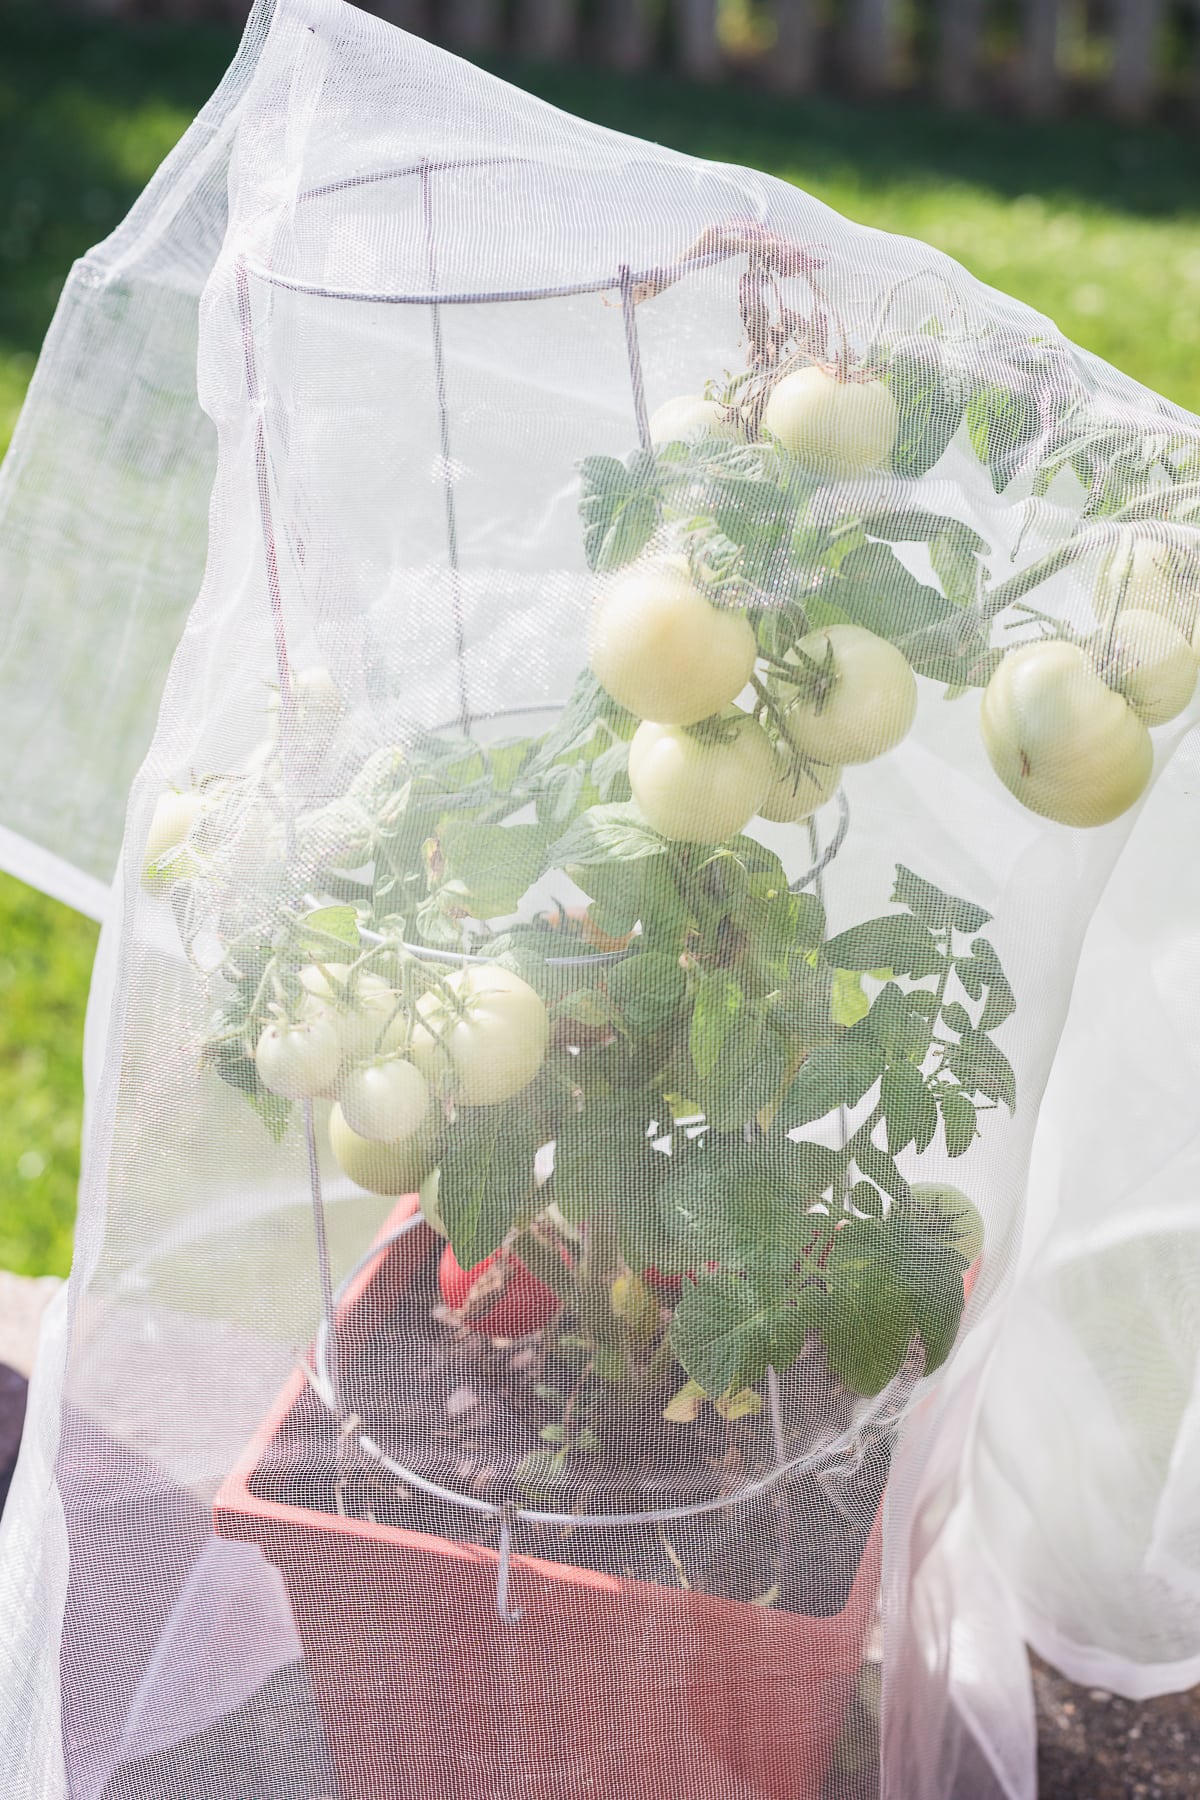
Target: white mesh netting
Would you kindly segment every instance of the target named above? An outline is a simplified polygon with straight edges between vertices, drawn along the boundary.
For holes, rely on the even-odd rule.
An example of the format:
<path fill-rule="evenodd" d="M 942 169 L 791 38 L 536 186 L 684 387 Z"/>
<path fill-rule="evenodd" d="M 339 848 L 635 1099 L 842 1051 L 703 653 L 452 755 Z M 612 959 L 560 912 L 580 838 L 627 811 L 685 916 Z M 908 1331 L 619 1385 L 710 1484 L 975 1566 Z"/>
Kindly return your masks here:
<path fill-rule="evenodd" d="M 87 1038 L 88 1116 L 75 1272 L 48 1322 L 0 1550 L 2 1791 L 34 1798 L 343 1800 L 1030 1800 L 1034 1731 L 1023 1637 L 1079 1677 L 1141 1694 L 1200 1680 L 1197 1345 L 1200 862 L 1195 847 L 1200 423 L 1064 342 L 1050 324 L 921 245 L 852 226 L 791 187 L 585 126 L 336 0 L 260 6 L 227 80 L 120 231 L 73 272 L 0 485 L 2 861 L 105 920 Z"/>

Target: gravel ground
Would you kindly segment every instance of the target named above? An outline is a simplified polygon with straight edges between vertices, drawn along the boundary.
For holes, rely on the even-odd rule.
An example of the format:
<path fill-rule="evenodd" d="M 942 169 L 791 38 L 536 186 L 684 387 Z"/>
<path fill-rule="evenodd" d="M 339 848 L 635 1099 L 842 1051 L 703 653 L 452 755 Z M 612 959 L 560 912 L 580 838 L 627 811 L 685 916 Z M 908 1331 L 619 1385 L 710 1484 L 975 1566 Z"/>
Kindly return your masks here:
<path fill-rule="evenodd" d="M 1200 1796 L 1200 1689 L 1135 1704 L 1103 1690 L 1077 1687 L 1034 1656 L 1031 1661 L 1039 1717 L 1039 1800 L 1162 1800 Z"/>

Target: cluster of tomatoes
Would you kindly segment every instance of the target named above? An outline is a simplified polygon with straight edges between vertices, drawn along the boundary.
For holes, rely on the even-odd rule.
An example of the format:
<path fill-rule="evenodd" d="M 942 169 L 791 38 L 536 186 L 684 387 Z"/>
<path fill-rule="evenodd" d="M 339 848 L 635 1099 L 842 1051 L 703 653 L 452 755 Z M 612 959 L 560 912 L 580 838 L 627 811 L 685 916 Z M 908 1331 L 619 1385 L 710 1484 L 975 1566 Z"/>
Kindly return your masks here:
<path fill-rule="evenodd" d="M 868 761 L 895 746 L 911 727 L 917 704 L 916 682 L 904 656 L 885 640 L 858 626 L 837 623 L 805 635 L 767 677 L 754 713 L 733 704 L 753 678 L 759 649 L 747 616 L 711 600 L 681 557 L 645 558 L 603 587 L 591 620 L 589 647 L 592 670 L 610 695 L 641 721 L 629 747 L 629 779 L 636 803 L 649 824 L 667 838 L 715 844 L 743 830 L 755 815 L 777 823 L 801 822 L 827 801 L 839 786 L 844 763 Z"/>
<path fill-rule="evenodd" d="M 1200 589 L 1168 546 L 1132 537 L 1116 551 L 1093 600 L 1100 628 L 1088 637 L 1049 636 L 1008 651 L 983 693 L 980 725 L 990 762 L 1002 781 L 1032 811 L 1073 827 L 1107 824 L 1134 805 L 1152 779 L 1153 749 L 1149 729 L 1175 719 L 1191 702 L 1200 666 Z"/>
<path fill-rule="evenodd" d="M 752 814 L 783 822 L 805 818 L 836 791 L 841 763 L 867 760 L 898 742 L 911 724 L 917 693 L 907 662 L 895 647 L 849 624 L 812 633 L 786 654 L 805 679 L 793 690 L 777 669 L 766 684 L 780 728 L 774 738 L 730 704 L 751 679 L 757 658 L 754 634 L 744 614 L 712 606 L 681 564 L 668 561 L 635 569 L 617 580 L 601 600 L 592 630 L 592 667 L 607 690 L 644 721 L 631 748 L 629 778 L 648 822 L 667 835 L 713 842 L 742 828 Z M 1098 629 L 1088 636 L 1059 629 L 1007 652 L 984 691 L 980 722 L 984 746 L 997 776 L 1028 809 L 1073 828 L 1103 825 L 1129 809 L 1147 788 L 1154 765 L 1149 729 L 1174 719 L 1191 702 L 1200 665 L 1200 582 L 1173 547 L 1128 530 L 1112 553 L 1094 598 Z M 887 469 L 899 431 L 897 405 L 884 383 L 811 366 L 785 375 L 773 388 L 761 416 L 765 432 L 819 475 L 847 478 Z M 684 396 L 665 403 L 650 420 L 653 441 L 743 434 L 737 410 L 705 397 Z"/>
<path fill-rule="evenodd" d="M 432 1120 L 439 1116 L 443 1097 L 470 1107 L 501 1104 L 521 1091 L 540 1069 L 550 1039 L 549 1017 L 544 1001 L 524 979 L 496 963 L 455 968 L 422 993 L 412 1008 L 381 974 L 336 963 L 309 966 L 299 971 L 304 1000 L 288 1014 L 281 1010 L 261 1031 L 253 1054 L 257 1073 L 265 1089 L 290 1100 L 333 1099 L 328 1130 L 335 1159 L 350 1178 L 374 1192 L 411 1192 L 428 1170 Z"/>

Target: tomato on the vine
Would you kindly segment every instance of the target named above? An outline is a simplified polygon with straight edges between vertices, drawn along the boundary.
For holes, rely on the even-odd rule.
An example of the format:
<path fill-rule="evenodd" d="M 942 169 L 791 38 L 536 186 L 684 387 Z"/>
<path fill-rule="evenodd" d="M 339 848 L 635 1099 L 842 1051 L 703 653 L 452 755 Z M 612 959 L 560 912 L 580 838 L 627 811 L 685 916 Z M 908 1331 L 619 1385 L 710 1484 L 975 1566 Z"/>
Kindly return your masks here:
<path fill-rule="evenodd" d="M 629 746 L 629 777 L 634 799 L 650 826 L 671 839 L 704 843 L 718 843 L 741 831 L 751 819 L 776 778 L 776 752 L 765 732 L 751 716 L 733 710 L 697 730 L 644 721 Z"/>
<path fill-rule="evenodd" d="M 329 1139 L 335 1161 L 346 1176 L 360 1187 L 380 1195 L 403 1195 L 417 1192 L 431 1172 L 437 1156 L 436 1133 L 422 1129 L 391 1141 L 369 1139 L 356 1133 L 346 1121 L 340 1105 L 334 1104 L 329 1117 Z"/>
<path fill-rule="evenodd" d="M 343 1075 L 338 1088 L 338 1098 L 344 1119 L 351 1129 L 363 1138 L 388 1142 L 410 1135 L 421 1127 L 429 1114 L 430 1096 L 427 1080 L 411 1062 L 389 1057 L 360 1065 Z"/>
<path fill-rule="evenodd" d="M 1108 625 L 1120 613 L 1128 610 L 1152 613 L 1173 623 L 1200 653 L 1200 564 L 1175 542 L 1164 542 L 1125 527 L 1097 582 L 1092 602 L 1100 625 Z"/>
<path fill-rule="evenodd" d="M 781 676 L 774 677 L 770 687 L 780 711 L 783 730 L 799 753 L 816 761 L 832 765 L 870 761 L 892 749 L 906 736 L 914 721 L 917 705 L 917 683 L 907 659 L 893 644 L 862 627 L 851 624 L 832 624 L 809 633 L 783 659 L 798 670 L 795 686 Z"/>
<path fill-rule="evenodd" d="M 985 749 L 998 776 L 1017 798 L 1034 812 L 1073 827 L 1092 827 L 1110 822 L 1134 804 L 1150 782 L 1154 755 L 1147 727 L 1122 696 L 1103 682 L 1085 649 L 1064 640 L 1050 639 L 1026 644 L 1009 652 L 995 670 L 983 695 L 980 720 Z"/>
<path fill-rule="evenodd" d="M 305 966 L 299 971 L 299 979 L 306 992 L 329 1006 L 341 1039 L 344 1054 L 349 1058 L 368 1057 L 376 1051 L 387 1028 L 397 1015 L 398 1000 L 385 978 L 367 968 L 352 972 L 349 964 L 332 962 Z"/>
<path fill-rule="evenodd" d="M 1169 722 L 1188 706 L 1196 687 L 1198 658 L 1188 638 L 1167 617 L 1138 608 L 1123 608 L 1110 626 L 1093 640 L 1098 667 L 1108 684 L 1121 694 L 1146 725 L 1154 726 Z"/>
<path fill-rule="evenodd" d="M 738 420 L 727 416 L 726 410 L 719 402 L 696 395 L 683 395 L 665 401 L 651 414 L 648 422 L 650 439 L 655 446 L 707 436 L 736 441 L 741 435 Z"/>
<path fill-rule="evenodd" d="M 259 1078 L 271 1092 L 291 1100 L 303 1100 L 328 1093 L 336 1082 L 342 1061 L 342 1047 L 337 1031 L 326 1009 L 313 1007 L 295 1021 L 280 1019 L 269 1023 L 262 1031 L 255 1050 L 255 1063 Z"/>
<path fill-rule="evenodd" d="M 814 470 L 832 477 L 853 476 L 886 466 L 898 434 L 898 407 L 889 389 L 877 380 L 841 380 L 814 364 L 785 375 L 773 388 L 763 414 L 763 426 L 776 440 Z"/>
<path fill-rule="evenodd" d="M 672 724 L 691 724 L 710 716 L 735 699 L 750 679 L 758 651 L 754 631 L 743 613 L 715 605 L 693 581 L 682 556 L 642 562 L 621 573 L 599 594 L 589 629 L 589 652 L 592 670 L 609 694 L 637 717 Z"/>
<path fill-rule="evenodd" d="M 770 822 L 786 824 L 803 822 L 832 799 L 841 783 L 842 769 L 840 765 L 820 763 L 807 759 L 800 761 L 783 747 L 777 754 L 777 775 L 757 808 L 761 817 Z"/>
<path fill-rule="evenodd" d="M 197 861 L 187 847 L 188 837 L 202 809 L 203 799 L 201 793 L 168 791 L 160 795 L 156 803 L 143 854 L 142 881 L 147 890 L 156 894 L 164 894 L 174 881 L 196 874 Z"/>
<path fill-rule="evenodd" d="M 509 1099 L 528 1085 L 542 1065 L 551 1032 L 545 1002 L 526 981 L 500 964 L 480 963 L 456 969 L 419 1000 L 409 1052 L 414 1063 L 435 1087 L 448 1086 L 455 1099 L 466 1105 L 495 1104 Z"/>

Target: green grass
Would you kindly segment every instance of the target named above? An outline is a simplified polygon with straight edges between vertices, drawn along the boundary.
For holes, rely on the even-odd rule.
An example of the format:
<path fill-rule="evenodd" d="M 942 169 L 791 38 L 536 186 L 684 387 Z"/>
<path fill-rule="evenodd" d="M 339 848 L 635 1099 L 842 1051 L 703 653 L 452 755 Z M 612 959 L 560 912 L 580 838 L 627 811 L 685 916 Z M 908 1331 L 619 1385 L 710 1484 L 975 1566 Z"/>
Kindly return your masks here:
<path fill-rule="evenodd" d="M 517 70 L 523 84 L 568 110 L 702 156 L 755 165 L 789 179 L 861 222 L 920 237 L 949 252 L 986 281 L 1048 313 L 1069 335 L 1169 397 L 1200 412 L 1200 166 L 1190 134 L 1163 129 L 1122 129 L 1096 121 L 1037 124 L 992 118 L 951 118 L 916 102 L 867 106 L 831 99 L 789 103 L 735 89 L 702 93 L 662 79 L 620 80 L 589 71 Z M 0 441 L 5 444 L 70 261 L 115 224 L 217 81 L 233 50 L 232 34 L 217 28 L 65 22 L 43 10 L 10 6 L 0 32 Z M 0 876 L 0 1263 L 30 1273 L 63 1272 L 68 1265 L 80 1115 L 79 1050 L 94 927 Z"/>

